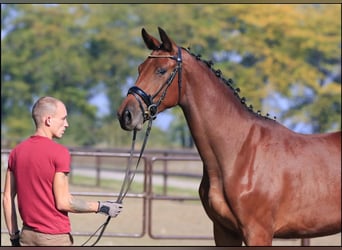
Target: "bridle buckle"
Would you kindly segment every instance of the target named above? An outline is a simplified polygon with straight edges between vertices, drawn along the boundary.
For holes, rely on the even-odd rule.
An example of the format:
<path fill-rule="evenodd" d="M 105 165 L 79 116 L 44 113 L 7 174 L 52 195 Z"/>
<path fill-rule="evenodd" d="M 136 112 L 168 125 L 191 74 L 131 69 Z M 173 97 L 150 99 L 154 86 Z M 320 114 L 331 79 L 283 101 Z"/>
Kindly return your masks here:
<path fill-rule="evenodd" d="M 150 105 L 145 112 L 145 114 L 148 118 L 153 119 L 155 119 L 157 115 L 157 111 L 158 107 L 157 104 L 154 103 Z"/>

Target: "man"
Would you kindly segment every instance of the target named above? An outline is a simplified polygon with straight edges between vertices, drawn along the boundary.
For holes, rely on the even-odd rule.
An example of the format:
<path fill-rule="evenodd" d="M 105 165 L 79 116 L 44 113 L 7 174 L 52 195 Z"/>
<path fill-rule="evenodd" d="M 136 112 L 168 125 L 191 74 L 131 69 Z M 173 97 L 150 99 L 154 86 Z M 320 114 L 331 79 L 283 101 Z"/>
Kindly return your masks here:
<path fill-rule="evenodd" d="M 70 222 L 67 212 L 78 213 L 99 213 L 115 217 L 121 212 L 122 204 L 109 201 L 104 202 L 86 201 L 75 198 L 69 193 L 68 174 L 70 170 L 71 157 L 67 148 L 55 142 L 53 138 L 61 138 L 68 126 L 66 106 L 56 98 L 46 96 L 39 99 L 32 108 L 32 115 L 36 128 L 35 134 L 23 141 L 12 150 L 9 157 L 4 189 L 3 204 L 6 225 L 13 246 L 69 246 L 73 244 Z M 17 194 L 19 212 L 23 222 L 21 235 L 18 227 L 16 209 L 14 200 Z"/>

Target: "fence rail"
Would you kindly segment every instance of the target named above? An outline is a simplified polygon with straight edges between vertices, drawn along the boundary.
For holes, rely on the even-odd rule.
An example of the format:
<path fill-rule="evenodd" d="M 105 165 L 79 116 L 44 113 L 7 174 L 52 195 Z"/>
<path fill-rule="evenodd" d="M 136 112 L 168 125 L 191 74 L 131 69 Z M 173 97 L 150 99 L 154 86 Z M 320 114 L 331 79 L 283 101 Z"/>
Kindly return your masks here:
<path fill-rule="evenodd" d="M 209 240 L 214 239 L 212 235 L 202 236 L 204 235 L 164 235 L 153 232 L 153 211 L 152 207 L 153 202 L 162 200 L 175 201 L 200 201 L 198 196 L 177 196 L 168 194 L 169 181 L 171 177 L 177 177 L 197 179 L 200 181 L 202 168 L 197 173 L 193 173 L 178 171 L 170 171 L 170 164 L 173 162 L 196 162 L 200 164 L 200 158 L 196 152 L 191 151 L 187 152 L 183 151 L 146 151 L 139 167 L 139 173 L 142 177 L 143 186 L 141 193 L 128 193 L 126 197 L 129 198 L 142 199 L 143 206 L 142 217 L 142 227 L 140 232 L 128 233 L 117 233 L 105 232 L 102 237 L 127 237 L 138 238 L 147 235 L 153 239 L 188 239 Z M 116 159 L 117 160 L 121 159 L 128 160 L 129 156 L 128 152 L 123 150 L 119 150 L 112 152 L 88 151 L 83 151 L 73 149 L 69 150 L 73 159 L 77 157 L 91 157 L 95 159 L 95 166 L 89 169 L 95 172 L 95 186 L 101 187 L 101 172 L 110 173 L 123 174 L 123 168 L 110 168 L 103 163 L 104 158 Z M 72 192 L 72 195 L 77 196 L 111 197 L 111 199 L 118 196 L 118 193 L 100 192 Z M 162 194 L 155 194 L 153 191 L 153 177 L 161 176 Z M 1 149 L 2 169 L 7 163 L 7 159 L 11 149 Z M 94 232 L 73 231 L 73 235 L 78 236 L 90 236 Z M 74 172 L 79 168 L 74 166 L 72 161 L 70 177 L 70 181 L 72 184 Z M 310 245 L 310 239 L 301 239 L 301 245 L 306 246 Z M 6 228 L 1 228 L 1 233 L 7 233 Z M 138 153 L 135 153 L 134 158 L 139 157 Z"/>

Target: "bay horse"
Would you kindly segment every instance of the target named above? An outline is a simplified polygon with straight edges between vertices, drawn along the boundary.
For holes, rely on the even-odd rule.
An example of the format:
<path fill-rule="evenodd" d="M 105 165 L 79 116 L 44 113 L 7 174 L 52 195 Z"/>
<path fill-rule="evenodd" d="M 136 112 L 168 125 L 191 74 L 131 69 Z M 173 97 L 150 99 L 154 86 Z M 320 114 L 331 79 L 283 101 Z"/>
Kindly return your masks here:
<path fill-rule="evenodd" d="M 163 29 L 158 28 L 161 41 L 150 35 L 142 28 L 142 37 L 146 45 L 152 52 L 138 68 L 139 73 L 135 86 L 130 88 L 117 113 L 121 127 L 125 130 L 140 130 L 146 120 L 152 119 L 163 110 L 180 105 L 203 163 L 203 175 L 199 189 L 199 193 L 203 207 L 213 223 L 214 240 L 217 246 L 240 246 L 243 242 L 247 245 L 272 245 L 272 238 L 307 238 L 323 236 L 341 232 L 341 132 L 308 135 L 296 133 L 270 118 L 254 111 L 245 104 L 245 99 L 240 97 L 238 89 L 234 89 L 230 83 L 221 76 L 221 72 L 213 69 L 210 62 L 203 60 L 183 48 L 176 45 Z"/>

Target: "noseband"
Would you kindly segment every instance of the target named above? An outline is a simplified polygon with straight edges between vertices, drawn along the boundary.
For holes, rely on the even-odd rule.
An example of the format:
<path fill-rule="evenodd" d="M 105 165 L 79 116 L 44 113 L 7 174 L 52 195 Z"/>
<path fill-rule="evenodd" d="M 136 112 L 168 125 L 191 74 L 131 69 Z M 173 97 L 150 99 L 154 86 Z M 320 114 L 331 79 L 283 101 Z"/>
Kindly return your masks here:
<path fill-rule="evenodd" d="M 167 91 L 173 81 L 174 77 L 178 72 L 178 102 L 179 104 L 181 93 L 181 88 L 182 88 L 181 84 L 182 56 L 180 47 L 178 47 L 178 51 L 177 56 L 167 56 L 149 55 L 148 58 L 169 58 L 176 61 L 177 65 L 171 73 L 167 80 L 159 89 L 154 95 L 150 95 L 140 88 L 136 86 L 131 87 L 128 91 L 127 95 L 131 94 L 135 97 L 138 102 L 143 114 L 144 121 L 156 118 L 158 108 L 164 99 Z M 153 102 L 153 99 L 163 90 L 164 90 L 161 95 L 157 102 Z M 145 104 L 148 109 L 145 110 L 141 101 L 142 100 Z"/>

